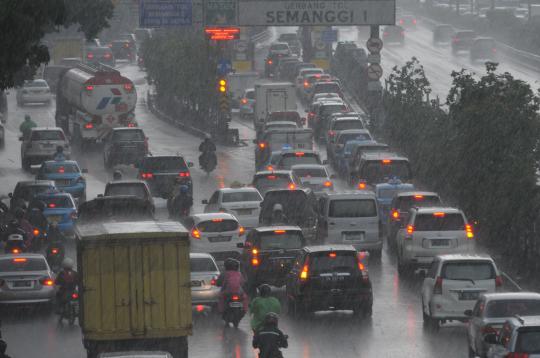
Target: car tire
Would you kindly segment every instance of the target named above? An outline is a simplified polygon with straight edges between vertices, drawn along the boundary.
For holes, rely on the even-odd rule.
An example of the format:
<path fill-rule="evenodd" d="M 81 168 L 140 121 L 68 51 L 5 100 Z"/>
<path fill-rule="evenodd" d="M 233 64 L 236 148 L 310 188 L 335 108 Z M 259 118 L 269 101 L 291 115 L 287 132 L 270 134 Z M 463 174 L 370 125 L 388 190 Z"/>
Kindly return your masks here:
<path fill-rule="evenodd" d="M 402 257 L 401 251 L 398 251 L 397 258 L 397 267 L 399 276 L 404 277 L 409 275 L 411 270 L 409 265 L 406 264 L 402 262 L 401 255 Z"/>
<path fill-rule="evenodd" d="M 430 315 L 425 313 L 424 308 L 424 304 L 422 300 L 422 305 L 423 323 L 423 327 L 427 330 L 437 332 L 439 328 L 439 320 L 431 317 Z"/>

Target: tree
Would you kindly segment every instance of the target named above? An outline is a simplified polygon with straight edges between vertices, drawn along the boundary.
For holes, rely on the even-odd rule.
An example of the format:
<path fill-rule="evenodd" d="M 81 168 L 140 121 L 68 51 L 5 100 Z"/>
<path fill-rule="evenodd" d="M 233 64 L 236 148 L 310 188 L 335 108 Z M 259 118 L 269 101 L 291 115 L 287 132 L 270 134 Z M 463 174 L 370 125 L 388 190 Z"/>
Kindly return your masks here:
<path fill-rule="evenodd" d="M 107 20 L 111 18 L 113 13 L 113 4 L 110 0 L 0 0 L 0 46 L 2 50 L 0 54 L 0 89 L 11 87 L 32 76 L 39 65 L 48 62 L 50 58 L 47 47 L 39 43 L 46 33 L 55 31 L 62 26 L 66 27 L 73 24 L 79 24 L 81 30 L 88 39 L 95 37 L 102 28 L 108 26 Z"/>

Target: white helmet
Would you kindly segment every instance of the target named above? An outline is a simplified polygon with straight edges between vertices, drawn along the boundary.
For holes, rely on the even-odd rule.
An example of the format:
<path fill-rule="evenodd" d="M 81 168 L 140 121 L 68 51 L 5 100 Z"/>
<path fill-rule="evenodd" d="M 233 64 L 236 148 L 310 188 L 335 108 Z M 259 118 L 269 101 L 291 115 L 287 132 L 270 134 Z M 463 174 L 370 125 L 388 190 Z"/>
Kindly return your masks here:
<path fill-rule="evenodd" d="M 273 211 L 283 211 L 283 208 L 281 204 L 277 203 L 273 206 Z"/>
<path fill-rule="evenodd" d="M 74 265 L 74 264 L 73 260 L 69 258 L 65 258 L 62 262 L 62 267 L 65 269 L 73 269 Z"/>

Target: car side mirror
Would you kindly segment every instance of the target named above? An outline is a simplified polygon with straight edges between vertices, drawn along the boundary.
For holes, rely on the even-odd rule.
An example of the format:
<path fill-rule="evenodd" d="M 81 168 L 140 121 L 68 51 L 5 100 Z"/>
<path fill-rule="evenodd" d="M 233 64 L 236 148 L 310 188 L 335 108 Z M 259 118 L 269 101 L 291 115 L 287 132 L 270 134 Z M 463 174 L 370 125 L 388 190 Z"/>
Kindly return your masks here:
<path fill-rule="evenodd" d="M 101 198 L 101 197 L 105 196 L 102 194 L 98 194 L 97 197 Z"/>
<path fill-rule="evenodd" d="M 468 317 L 472 317 L 473 315 L 473 311 L 469 309 L 468 309 L 464 311 L 464 315 Z"/>
<path fill-rule="evenodd" d="M 244 243 L 238 243 L 236 244 L 237 248 L 244 248 Z"/>
<path fill-rule="evenodd" d="M 499 344 L 498 337 L 496 333 L 489 333 L 485 335 L 484 336 L 484 342 L 490 344 Z"/>
<path fill-rule="evenodd" d="M 87 174 L 88 173 L 88 169 L 85 168 L 81 170 L 82 173 Z"/>
<path fill-rule="evenodd" d="M 193 167 L 194 165 L 194 163 L 192 162 L 188 162 L 187 164 L 189 168 Z"/>
<path fill-rule="evenodd" d="M 205 199 L 200 202 L 203 204 L 208 204 L 208 200 Z"/>

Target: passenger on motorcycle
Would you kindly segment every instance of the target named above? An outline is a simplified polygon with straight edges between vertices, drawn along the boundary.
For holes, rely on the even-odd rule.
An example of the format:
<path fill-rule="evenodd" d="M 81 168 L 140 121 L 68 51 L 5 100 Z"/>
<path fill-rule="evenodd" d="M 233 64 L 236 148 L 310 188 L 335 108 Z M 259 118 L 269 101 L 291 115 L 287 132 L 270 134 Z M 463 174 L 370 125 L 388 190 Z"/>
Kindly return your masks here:
<path fill-rule="evenodd" d="M 214 161 L 215 159 L 215 153 L 217 149 L 216 146 L 212 140 L 210 135 L 206 135 L 204 140 L 200 145 L 198 150 L 202 153 L 199 157 L 199 164 L 202 169 L 204 169 L 207 160 L 213 157 Z"/>
<path fill-rule="evenodd" d="M 278 315 L 272 312 L 270 312 L 265 316 L 264 321 L 259 331 L 255 333 L 252 344 L 254 348 L 259 348 L 259 358 L 283 358 L 280 348 L 288 348 L 288 336 L 284 335 L 282 331 L 278 327 Z"/>
<path fill-rule="evenodd" d="M 72 294 L 76 290 L 79 281 L 78 274 L 73 268 L 74 264 L 73 260 L 69 258 L 65 258 L 62 263 L 63 270 L 60 272 L 56 278 L 56 283 L 58 290 L 56 295 L 59 311 L 64 308 L 65 304 L 68 303 Z"/>
<path fill-rule="evenodd" d="M 169 199 L 171 201 L 168 203 L 169 215 L 172 218 L 180 218 L 189 215 L 190 209 L 193 205 L 193 199 L 189 191 L 189 187 L 186 185 L 177 185 L 173 190 Z"/>
<path fill-rule="evenodd" d="M 245 280 L 240 270 L 240 261 L 231 258 L 229 258 L 224 261 L 225 271 L 218 277 L 217 284 L 221 289 L 218 305 L 218 311 L 223 314 L 226 296 L 231 295 L 237 295 L 242 297 L 244 312 L 247 312 L 248 308 L 248 297 L 243 288 L 245 284 Z"/>
<path fill-rule="evenodd" d="M 66 158 L 63 152 L 63 147 L 59 145 L 56 149 L 56 153 L 54 155 L 53 159 L 56 161 L 62 161 L 66 160 Z"/>
<path fill-rule="evenodd" d="M 29 221 L 26 218 L 26 212 L 23 208 L 18 208 L 15 212 L 15 218 L 18 222 L 18 226 L 24 231 L 25 243 L 27 248 L 31 247 L 34 237 L 33 232 L 33 228 Z"/>
<path fill-rule="evenodd" d="M 251 302 L 249 306 L 250 312 L 252 316 L 251 322 L 251 326 L 254 332 L 258 332 L 262 328 L 264 320 L 267 314 L 271 312 L 277 314 L 281 314 L 281 306 L 279 300 L 272 296 L 271 295 L 271 287 L 267 284 L 262 284 L 259 288 L 259 297 L 254 298 Z"/>
<path fill-rule="evenodd" d="M 47 220 L 43 212 L 46 206 L 44 202 L 40 200 L 34 200 L 31 204 L 27 216 L 28 220 L 33 227 L 38 228 L 42 232 L 46 232 L 49 225 Z"/>

